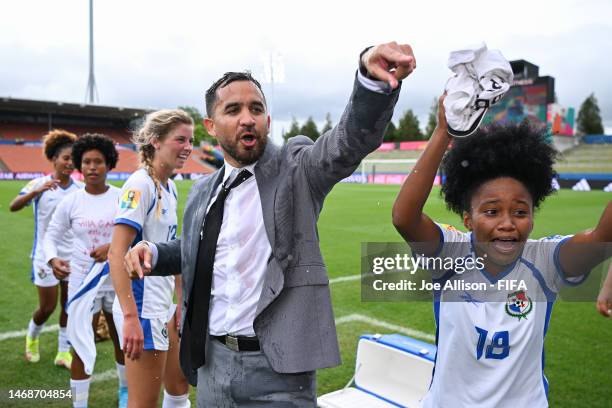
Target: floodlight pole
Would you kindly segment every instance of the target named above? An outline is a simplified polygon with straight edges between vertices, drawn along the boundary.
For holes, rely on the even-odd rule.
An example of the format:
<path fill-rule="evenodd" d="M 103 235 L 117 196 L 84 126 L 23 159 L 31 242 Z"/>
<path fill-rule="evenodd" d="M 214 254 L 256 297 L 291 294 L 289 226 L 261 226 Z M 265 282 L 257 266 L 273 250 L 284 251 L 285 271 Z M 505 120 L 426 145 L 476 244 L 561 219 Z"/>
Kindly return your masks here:
<path fill-rule="evenodd" d="M 96 86 L 94 74 L 94 54 L 93 31 L 93 0 L 89 0 L 89 75 L 85 98 L 85 102 L 92 104 L 97 103 L 99 98 Z"/>

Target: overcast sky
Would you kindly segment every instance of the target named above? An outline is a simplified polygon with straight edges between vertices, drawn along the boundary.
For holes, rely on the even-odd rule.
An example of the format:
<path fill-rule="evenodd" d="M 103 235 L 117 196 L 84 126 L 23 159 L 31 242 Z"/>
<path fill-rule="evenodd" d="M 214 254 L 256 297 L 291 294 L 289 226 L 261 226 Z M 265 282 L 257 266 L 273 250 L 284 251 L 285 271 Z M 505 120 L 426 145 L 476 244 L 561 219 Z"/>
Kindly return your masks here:
<path fill-rule="evenodd" d="M 263 58 L 268 53 L 280 54 L 284 67 L 284 82 L 263 88 L 271 101 L 277 131 L 286 126 L 293 116 L 301 120 L 311 115 L 320 123 L 329 111 L 335 123 L 341 114 L 351 89 L 358 55 L 365 46 L 393 40 L 412 45 L 417 59 L 417 70 L 404 83 L 395 118 L 410 107 L 424 122 L 433 98 L 439 94 L 451 72 L 445 67 L 449 51 L 484 40 L 490 48 L 500 49 L 507 59 L 525 59 L 540 66 L 540 75 L 554 76 L 559 104 L 576 107 L 592 92 L 596 94 L 607 131 L 612 133 L 612 2 L 607 0 L 507 1 L 354 1 L 312 0 L 300 2 L 278 1 L 115 0 L 94 0 L 95 74 L 100 104 L 153 108 L 189 105 L 202 109 L 204 92 L 214 80 L 226 71 L 250 69 L 257 77 L 264 78 Z M 0 18 L 0 96 L 78 102 L 84 102 L 88 73 L 88 0 L 21 0 L 3 3 Z"/>

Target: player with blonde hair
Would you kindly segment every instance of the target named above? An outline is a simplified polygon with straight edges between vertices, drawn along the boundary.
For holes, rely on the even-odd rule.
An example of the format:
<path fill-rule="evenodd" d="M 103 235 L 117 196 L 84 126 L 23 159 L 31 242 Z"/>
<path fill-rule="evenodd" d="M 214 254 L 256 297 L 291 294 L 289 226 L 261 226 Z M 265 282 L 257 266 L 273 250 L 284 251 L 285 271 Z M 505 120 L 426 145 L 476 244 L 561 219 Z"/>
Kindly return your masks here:
<path fill-rule="evenodd" d="M 162 381 L 165 387 L 163 407 L 189 407 L 188 384 L 181 371 L 178 361 L 179 340 L 177 328 L 181 318 L 172 300 L 175 287 L 175 277 L 148 277 L 143 280 L 130 281 L 124 269 L 123 258 L 130 247 L 141 240 L 166 241 L 176 239 L 177 227 L 177 192 L 175 184 L 170 178 L 176 169 L 182 168 L 192 151 L 194 123 L 190 116 L 182 110 L 161 110 L 148 115 L 140 128 L 134 134 L 133 141 L 137 146 L 142 167 L 128 178 L 122 189 L 109 255 L 111 277 L 116 291 L 113 313 L 126 361 L 126 372 L 129 391 L 128 406 L 156 406 Z M 176 285 L 178 302 L 181 303 L 180 281 Z"/>

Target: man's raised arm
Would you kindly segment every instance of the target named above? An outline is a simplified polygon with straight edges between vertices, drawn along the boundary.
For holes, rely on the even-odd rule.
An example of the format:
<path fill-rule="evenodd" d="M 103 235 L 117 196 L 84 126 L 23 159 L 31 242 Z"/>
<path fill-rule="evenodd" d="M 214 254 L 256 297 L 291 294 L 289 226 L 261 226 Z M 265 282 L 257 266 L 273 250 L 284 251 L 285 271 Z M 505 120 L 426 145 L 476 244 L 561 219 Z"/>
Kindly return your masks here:
<path fill-rule="evenodd" d="M 354 88 L 346 108 L 338 124 L 329 132 L 321 136 L 315 143 L 300 152 L 302 161 L 306 167 L 311 185 L 314 191 L 324 196 L 339 181 L 351 175 L 365 156 L 380 146 L 386 128 L 392 117 L 394 107 L 399 95 L 400 84 L 416 67 L 416 61 L 409 45 L 392 42 L 371 47 L 362 53 Z"/>

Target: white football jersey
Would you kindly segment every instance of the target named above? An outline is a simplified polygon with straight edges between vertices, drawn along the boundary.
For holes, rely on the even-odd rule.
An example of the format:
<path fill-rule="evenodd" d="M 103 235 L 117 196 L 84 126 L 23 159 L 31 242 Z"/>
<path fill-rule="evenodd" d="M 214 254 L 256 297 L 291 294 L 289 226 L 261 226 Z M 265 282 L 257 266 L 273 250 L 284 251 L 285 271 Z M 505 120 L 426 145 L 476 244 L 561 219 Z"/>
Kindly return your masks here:
<path fill-rule="evenodd" d="M 569 280 L 565 279 L 559 265 L 558 252 L 561 243 L 570 237 L 555 236 L 538 240 L 528 240 L 520 257 L 495 277 L 476 267 L 457 273 L 457 268 L 432 271 L 432 281 L 440 284 L 440 290 L 434 290 L 434 312 L 437 328 L 436 333 L 437 353 L 431 387 L 421 404 L 426 407 L 547 407 L 548 382 L 544 374 L 544 340 L 556 295 L 564 283 L 575 284 L 586 277 Z M 475 259 L 472 234 L 461 232 L 449 226 L 439 225 L 443 241 L 437 258 Z"/>
<path fill-rule="evenodd" d="M 134 244 L 142 240 L 153 242 L 165 242 L 176 239 L 177 227 L 177 191 L 174 182 L 169 178 L 167 188 L 162 186 L 161 191 L 161 204 L 159 204 L 154 182 L 144 169 L 140 169 L 132 174 L 123 186 L 115 220 L 115 224 L 127 224 L 136 230 L 137 234 Z M 171 276 L 166 277 L 148 276 L 141 280 L 132 280 L 132 289 L 140 317 L 148 319 L 166 317 L 169 309 L 172 305 L 175 277 Z M 117 298 L 114 299 L 113 312 L 121 313 L 121 309 Z M 156 207 L 160 205 L 159 211 Z"/>
<path fill-rule="evenodd" d="M 104 194 L 92 195 L 84 189 L 79 190 L 63 198 L 57 207 L 47 231 L 47 235 L 43 243 L 46 263 L 53 258 L 58 256 L 58 247 L 62 242 L 62 238 L 68 231 L 72 231 L 74 236 L 71 254 L 69 258 L 71 273 L 69 277 L 70 294 L 79 287 L 95 261 L 90 256 L 91 251 L 98 247 L 110 243 L 113 227 L 121 190 L 114 186 L 110 186 Z M 101 287 L 100 291 L 113 290 L 112 283 L 109 278 L 106 283 Z"/>
<path fill-rule="evenodd" d="M 45 234 L 52 217 L 57 206 L 64 197 L 73 192 L 83 187 L 83 183 L 76 181 L 71 178 L 70 184 L 64 188 L 60 186 L 52 190 L 46 190 L 33 200 L 34 224 L 34 238 L 31 257 L 34 262 L 44 263 L 44 256 L 42 243 L 45 238 Z M 66 259 L 70 256 L 72 244 L 72 232 L 67 232 L 58 246 L 58 254 Z M 53 175 L 48 175 L 31 180 L 20 192 L 19 195 L 24 195 L 38 188 L 43 184 L 53 179 Z"/>

